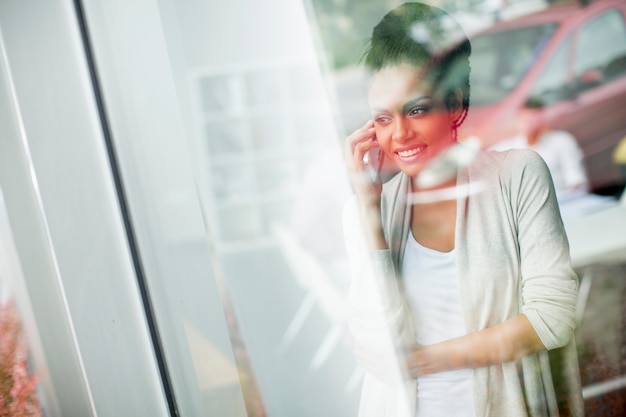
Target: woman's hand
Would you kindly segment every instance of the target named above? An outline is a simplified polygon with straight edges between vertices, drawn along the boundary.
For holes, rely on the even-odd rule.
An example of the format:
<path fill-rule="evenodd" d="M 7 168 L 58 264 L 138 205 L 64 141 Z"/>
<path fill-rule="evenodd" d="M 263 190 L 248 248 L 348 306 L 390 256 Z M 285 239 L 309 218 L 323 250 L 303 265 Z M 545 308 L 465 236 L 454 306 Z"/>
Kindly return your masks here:
<path fill-rule="evenodd" d="M 404 366 L 409 377 L 416 378 L 429 374 L 458 369 L 477 368 L 500 364 L 517 360 L 529 354 L 544 350 L 545 347 L 535 331 L 525 314 L 520 314 L 494 326 L 435 344 L 423 346 L 415 345 L 404 351 Z"/>
<path fill-rule="evenodd" d="M 380 210 L 380 201 L 382 190 L 382 183 L 380 172 L 384 158 L 377 141 L 373 122 L 371 120 L 351 134 L 346 140 L 345 159 L 351 182 L 357 197 L 365 239 L 371 249 L 386 249 L 387 245 L 381 225 Z M 377 163 L 375 167 L 365 163 L 364 158 L 369 151 L 378 151 L 378 161 L 368 161 Z"/>
<path fill-rule="evenodd" d="M 404 350 L 403 359 L 403 366 L 408 377 L 411 378 L 415 378 L 436 372 L 436 369 L 433 365 L 433 358 L 429 357 L 429 353 L 426 347 L 419 345 L 416 345 Z"/>
<path fill-rule="evenodd" d="M 521 314 L 499 324 L 489 328 L 435 344 L 429 345 L 414 345 L 397 352 L 384 355 L 372 353 L 357 345 L 355 349 L 355 355 L 358 363 L 369 372 L 382 381 L 388 381 L 398 367 L 405 378 L 418 378 L 425 375 L 457 369 L 477 368 L 500 364 L 517 360 L 524 356 L 546 349 L 525 315 Z"/>
<path fill-rule="evenodd" d="M 380 172 L 384 157 L 382 151 L 379 147 L 375 133 L 374 124 L 372 119 L 354 132 L 346 139 L 345 150 L 346 165 L 350 175 L 351 182 L 360 204 L 365 207 L 373 208 L 377 208 L 382 190 L 382 181 L 380 176 Z M 378 158 L 368 158 L 368 163 L 364 162 L 369 151 L 378 152 Z"/>

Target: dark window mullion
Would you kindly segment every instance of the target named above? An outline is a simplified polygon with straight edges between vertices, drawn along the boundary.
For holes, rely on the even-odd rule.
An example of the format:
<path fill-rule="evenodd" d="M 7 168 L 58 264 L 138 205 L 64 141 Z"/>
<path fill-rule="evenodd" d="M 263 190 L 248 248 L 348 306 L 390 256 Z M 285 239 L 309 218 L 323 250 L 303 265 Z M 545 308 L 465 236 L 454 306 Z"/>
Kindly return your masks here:
<path fill-rule="evenodd" d="M 132 258 L 133 265 L 139 288 L 146 318 L 164 392 L 167 402 L 171 417 L 177 417 L 179 414 L 165 357 L 150 295 L 130 212 L 128 206 L 126 193 L 122 179 L 109 121 L 105 105 L 90 38 L 83 6 L 81 0 L 74 0 L 76 15 L 80 31 L 99 117 L 101 127 L 105 143 L 120 210 L 123 219 L 126 235 Z"/>

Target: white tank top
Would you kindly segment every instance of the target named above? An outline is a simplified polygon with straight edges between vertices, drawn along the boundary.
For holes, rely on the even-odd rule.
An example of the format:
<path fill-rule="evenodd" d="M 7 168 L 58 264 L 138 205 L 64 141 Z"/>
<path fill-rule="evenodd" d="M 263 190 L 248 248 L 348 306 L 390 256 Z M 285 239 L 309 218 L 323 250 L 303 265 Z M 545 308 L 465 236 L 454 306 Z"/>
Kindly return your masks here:
<path fill-rule="evenodd" d="M 461 308 L 456 267 L 456 254 L 454 249 L 449 252 L 441 252 L 421 246 L 410 232 L 405 251 L 402 268 L 402 276 L 408 301 L 411 307 L 416 328 L 416 343 L 422 345 L 433 344 L 466 334 Z M 470 368 L 432 374 L 418 378 L 418 417 L 467 417 L 474 416 L 474 408 Z"/>

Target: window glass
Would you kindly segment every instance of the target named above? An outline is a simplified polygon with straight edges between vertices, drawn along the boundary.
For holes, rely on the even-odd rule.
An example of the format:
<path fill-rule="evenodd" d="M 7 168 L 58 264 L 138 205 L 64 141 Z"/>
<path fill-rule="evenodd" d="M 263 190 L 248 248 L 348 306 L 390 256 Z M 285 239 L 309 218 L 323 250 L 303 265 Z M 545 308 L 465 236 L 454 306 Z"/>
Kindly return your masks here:
<path fill-rule="evenodd" d="M 568 60 L 571 41 L 571 37 L 568 37 L 562 41 L 558 48 L 552 56 L 535 82 L 530 95 L 530 100 L 528 104 L 531 106 L 541 106 L 553 103 L 565 97 L 567 93 L 568 83 Z"/>
<path fill-rule="evenodd" d="M 612 10 L 588 22 L 580 31 L 577 42 L 574 69 L 576 78 L 589 85 L 593 85 L 593 81 L 607 81 L 626 72 L 626 27 L 622 15 L 616 10 Z"/>
<path fill-rule="evenodd" d="M 472 98 L 472 104 L 479 105 L 494 103 L 500 100 L 519 83 L 520 79 L 529 69 L 541 52 L 556 29 L 556 24 L 544 24 L 479 35 L 472 39 L 471 74 Z"/>
<path fill-rule="evenodd" d="M 112 136 L 121 158 L 121 175 L 127 188 L 130 207 L 176 401 L 182 415 L 214 415 L 238 417 L 346 416 L 356 414 L 362 372 L 356 365 L 345 320 L 343 297 L 348 282 L 341 221 L 343 205 L 350 193 L 341 155 L 341 141 L 334 125 L 329 96 L 303 3 L 291 0 L 245 1 L 217 5 L 203 0 L 144 1 L 140 5 L 110 2 L 90 2 L 85 5 L 112 129 Z M 136 6 L 143 19 L 129 19 Z"/>
<path fill-rule="evenodd" d="M 378 16 L 369 23 L 355 19 L 350 10 L 326 16 L 317 10 L 307 18 L 303 4 L 289 0 L 214 4 L 200 0 L 146 0 L 138 21 L 122 2 L 90 2 L 87 6 L 116 147 L 120 153 L 121 175 L 128 192 L 131 210 L 172 381 L 173 391 L 182 415 L 223 415 L 239 417 L 357 416 L 365 372 L 354 360 L 354 341 L 347 326 L 346 297 L 351 280 L 343 236 L 342 211 L 351 193 L 341 153 L 345 132 L 338 134 L 328 77 L 339 83 L 334 91 L 350 105 L 361 100 L 362 80 L 335 43 L 332 69 L 315 49 L 311 25 L 341 43 L 350 36 L 359 39 L 359 51 Z M 553 25 L 539 25 L 476 38 L 473 44 L 472 104 L 496 102 L 510 92 L 533 64 L 557 28 Z M 535 88 L 547 98 L 566 83 L 567 41 L 558 49 Z M 589 229 L 604 230 L 596 221 L 582 231 L 568 224 L 578 268 L 583 268 L 581 242 L 596 246 L 597 235 L 589 237 Z M 352 129 L 361 126 L 370 114 L 368 109 L 346 107 Z M 368 2 L 384 13 L 390 8 L 385 2 Z M 355 11 L 365 3 L 347 1 Z M 332 10 L 340 5 L 328 2 L 325 6 Z"/>
<path fill-rule="evenodd" d="M 342 310 L 343 302 L 340 295 L 346 282 L 342 267 L 341 209 L 348 192 L 342 178 L 337 135 L 334 130 L 322 79 L 315 60 L 310 58 L 266 63 L 251 62 L 232 67 L 208 62 L 194 70 L 190 81 L 192 101 L 201 105 L 193 110 L 201 129 L 194 141 L 203 151 L 198 160 L 198 175 L 206 179 L 206 186 L 199 191 L 206 203 L 204 210 L 215 251 L 216 267 L 222 271 L 232 310 L 230 333 L 238 369 L 249 374 L 241 384 L 248 416 L 322 415 L 345 414 L 355 407 L 357 391 L 350 381 L 359 374 L 352 360 Z M 206 107 L 206 97 L 218 97 L 222 94 L 229 99 L 221 106 Z M 231 134 L 223 135 L 225 125 Z"/>
<path fill-rule="evenodd" d="M 7 416 L 22 415 L 32 417 L 41 417 L 58 413 L 57 399 L 48 373 L 49 373 L 26 287 L 26 282 L 21 268 L 5 206 L 3 194 L 0 187 L 0 387 L 0 415 Z"/>
<path fill-rule="evenodd" d="M 4 198 L 7 226 L 0 224 L 0 276 L 11 283 L 11 294 L 27 339 L 29 366 L 35 376 L 41 405 L 46 416 L 141 415 L 166 416 L 167 407 L 151 340 L 135 276 L 104 144 L 75 11 L 70 3 L 53 0 L 35 7 L 33 2 L 0 3 L 0 159 L 0 185 Z M 27 413 L 1 413 L 14 416 Z M 52 52 L 59 59 L 49 59 Z M 39 70 L 45 66 L 45 77 Z"/>

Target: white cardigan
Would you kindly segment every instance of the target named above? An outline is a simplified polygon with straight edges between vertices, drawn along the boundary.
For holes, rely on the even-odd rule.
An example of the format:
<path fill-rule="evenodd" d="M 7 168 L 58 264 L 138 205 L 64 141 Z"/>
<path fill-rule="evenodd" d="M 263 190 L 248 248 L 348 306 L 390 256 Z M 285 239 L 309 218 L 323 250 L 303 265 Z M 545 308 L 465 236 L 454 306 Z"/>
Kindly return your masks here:
<path fill-rule="evenodd" d="M 547 349 L 514 362 L 474 369 L 472 378 L 476 416 L 580 416 L 584 414 L 574 336 L 578 280 L 570 266 L 569 248 L 549 172 L 543 160 L 532 150 L 517 150 L 504 152 L 485 152 L 466 170 L 458 174 L 457 185 L 468 192 L 470 196 L 457 198 L 457 210 L 455 242 L 461 305 L 468 332 L 475 332 L 498 324 L 521 313 L 526 315 Z M 368 350 L 391 357 L 395 348 L 414 344 L 415 338 L 410 311 L 402 290 L 399 272 L 408 235 L 411 207 L 406 201 L 411 188 L 409 177 L 400 173 L 384 185 L 381 206 L 383 228 L 390 250 L 367 251 L 362 238 L 355 199 L 347 206 L 344 215 L 344 229 L 352 271 L 352 282 L 348 296 L 349 324 L 356 343 Z M 383 382 L 367 373 L 364 381 L 359 416 L 364 417 L 401 417 L 414 415 L 418 381 L 406 378 L 399 367 L 392 367 L 389 378 Z"/>

